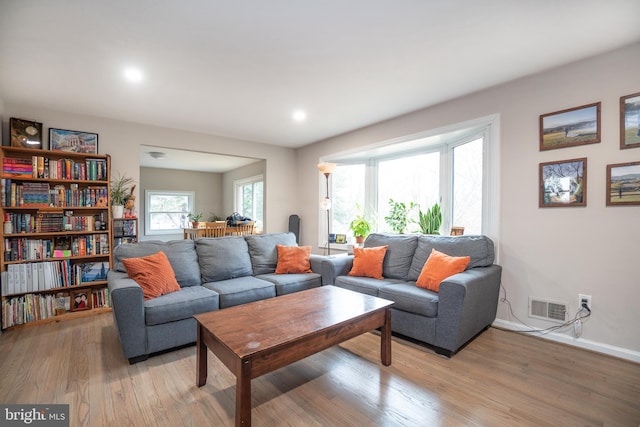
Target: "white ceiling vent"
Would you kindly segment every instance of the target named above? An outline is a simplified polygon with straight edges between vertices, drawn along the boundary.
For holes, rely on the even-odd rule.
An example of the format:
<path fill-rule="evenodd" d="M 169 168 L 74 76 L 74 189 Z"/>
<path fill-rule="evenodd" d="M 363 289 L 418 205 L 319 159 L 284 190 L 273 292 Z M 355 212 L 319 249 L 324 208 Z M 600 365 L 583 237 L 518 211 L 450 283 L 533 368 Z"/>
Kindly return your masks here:
<path fill-rule="evenodd" d="M 529 297 L 529 317 L 542 319 L 562 323 L 566 321 L 568 312 L 566 303 L 544 300 L 537 298 Z"/>

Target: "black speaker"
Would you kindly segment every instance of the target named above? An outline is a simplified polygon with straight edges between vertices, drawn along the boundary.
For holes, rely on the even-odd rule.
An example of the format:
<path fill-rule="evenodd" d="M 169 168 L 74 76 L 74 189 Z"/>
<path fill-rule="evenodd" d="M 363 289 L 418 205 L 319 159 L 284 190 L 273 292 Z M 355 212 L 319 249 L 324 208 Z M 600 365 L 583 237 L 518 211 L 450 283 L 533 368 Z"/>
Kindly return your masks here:
<path fill-rule="evenodd" d="M 294 214 L 289 216 L 289 232 L 295 233 L 294 234 L 296 239 L 296 243 L 299 244 L 300 223 L 300 219 L 298 215 Z"/>

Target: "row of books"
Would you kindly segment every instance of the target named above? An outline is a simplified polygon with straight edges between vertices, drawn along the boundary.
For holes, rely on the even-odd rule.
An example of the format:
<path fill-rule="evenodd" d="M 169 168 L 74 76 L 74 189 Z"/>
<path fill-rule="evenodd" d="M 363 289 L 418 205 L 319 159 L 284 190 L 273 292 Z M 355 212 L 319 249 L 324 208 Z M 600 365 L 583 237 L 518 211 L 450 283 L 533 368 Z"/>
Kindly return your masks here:
<path fill-rule="evenodd" d="M 107 207 L 108 194 L 108 190 L 106 186 L 91 186 L 80 189 L 78 184 L 70 184 L 68 189 L 65 185 L 56 185 L 52 190 L 48 183 L 40 182 L 32 183 L 28 182 L 22 183 L 17 183 L 7 178 L 0 178 L 0 200 L 5 207 L 101 207 Z"/>
<path fill-rule="evenodd" d="M 7 328 L 18 325 L 45 319 L 64 314 L 69 311 L 81 310 L 93 308 L 111 307 L 111 303 L 108 288 L 98 289 L 73 293 L 74 301 L 71 300 L 72 295 L 66 292 L 61 292 L 53 294 L 28 294 L 7 299 L 2 302 L 2 328 Z"/>
<path fill-rule="evenodd" d="M 136 218 L 131 220 L 123 220 L 115 221 L 113 228 L 114 236 L 136 236 L 137 231 L 136 228 L 137 222 Z"/>
<path fill-rule="evenodd" d="M 74 236 L 57 236 L 50 239 L 12 238 L 8 237 L 4 239 L 4 261 L 25 261 L 44 260 L 52 258 L 60 258 L 74 256 L 101 255 L 109 254 L 109 249 L 108 234 L 98 234 L 94 235 Z"/>
<path fill-rule="evenodd" d="M 38 214 L 5 212 L 3 221 L 11 223 L 11 227 L 12 233 L 46 233 L 68 231 L 96 231 L 96 222 L 101 217 L 92 215 L 73 215 L 73 211 L 69 211 L 64 213 L 36 213 Z"/>
<path fill-rule="evenodd" d="M 64 180 L 79 180 L 102 181 L 108 176 L 106 159 L 87 159 L 83 161 L 75 161 L 72 159 L 52 159 L 42 156 L 32 156 L 32 159 L 13 158 L 5 157 L 2 162 L 2 172 L 4 176 L 11 176 L 27 178 L 57 179 Z"/>
<path fill-rule="evenodd" d="M 68 260 L 57 261 L 14 264 L 7 265 L 7 271 L 1 272 L 2 286 L 1 292 L 3 296 L 70 287 L 80 285 L 84 283 L 106 280 L 110 264 L 106 261 L 102 262 L 80 263 L 73 264 Z"/>

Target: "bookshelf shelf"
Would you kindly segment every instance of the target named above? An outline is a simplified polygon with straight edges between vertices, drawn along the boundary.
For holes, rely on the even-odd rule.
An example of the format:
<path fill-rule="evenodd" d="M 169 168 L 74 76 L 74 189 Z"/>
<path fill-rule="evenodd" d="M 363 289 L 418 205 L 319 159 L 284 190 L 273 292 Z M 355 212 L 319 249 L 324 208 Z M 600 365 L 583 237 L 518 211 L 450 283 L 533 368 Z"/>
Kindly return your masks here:
<path fill-rule="evenodd" d="M 2 329 L 29 324 L 39 324 L 109 311 L 110 301 L 107 290 L 106 272 L 112 267 L 111 247 L 112 243 L 111 216 L 109 205 L 110 181 L 110 156 L 53 150 L 45 150 L 16 147 L 0 147 L 0 177 L 2 184 L 0 196 L 3 225 L 0 229 L 3 253 L 0 259 L 2 318 Z M 73 305 L 73 296 L 84 298 L 86 302 L 77 307 Z"/>

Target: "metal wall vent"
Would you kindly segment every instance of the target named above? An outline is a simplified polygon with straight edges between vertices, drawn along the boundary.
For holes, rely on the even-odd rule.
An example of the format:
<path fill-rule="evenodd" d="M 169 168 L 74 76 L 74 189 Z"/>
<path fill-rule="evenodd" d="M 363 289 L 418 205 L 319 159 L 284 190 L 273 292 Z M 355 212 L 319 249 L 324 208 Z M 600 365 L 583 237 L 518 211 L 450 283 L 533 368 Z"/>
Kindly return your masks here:
<path fill-rule="evenodd" d="M 566 321 L 568 312 L 566 303 L 544 300 L 537 298 L 529 297 L 529 317 L 537 318 L 562 323 Z"/>

